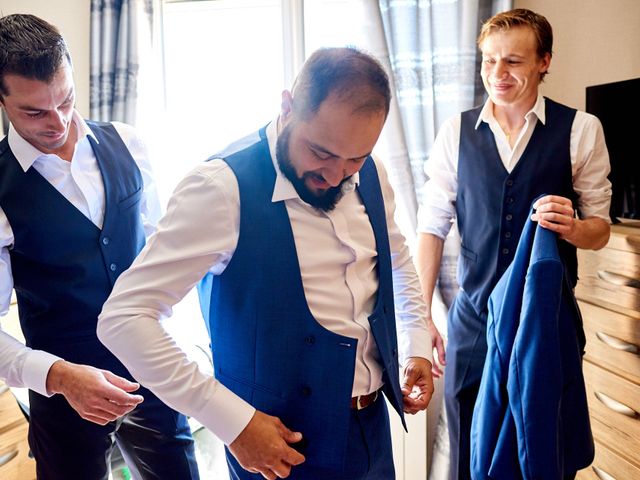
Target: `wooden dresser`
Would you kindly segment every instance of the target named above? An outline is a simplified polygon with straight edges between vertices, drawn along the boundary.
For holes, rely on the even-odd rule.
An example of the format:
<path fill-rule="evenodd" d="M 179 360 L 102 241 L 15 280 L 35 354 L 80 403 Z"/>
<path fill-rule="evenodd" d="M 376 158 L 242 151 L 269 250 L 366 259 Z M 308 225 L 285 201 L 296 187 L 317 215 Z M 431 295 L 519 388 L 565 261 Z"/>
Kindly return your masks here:
<path fill-rule="evenodd" d="M 28 424 L 21 412 L 11 392 L 6 389 L 4 383 L 0 382 L 0 480 L 35 480 L 35 461 L 29 457 L 29 449 L 27 441 Z"/>
<path fill-rule="evenodd" d="M 595 459 L 591 467 L 579 472 L 577 479 L 624 480 L 640 480 L 640 228 L 625 226 L 613 226 L 610 241 L 606 247 L 598 251 L 578 250 L 579 268 L 579 280 L 576 290 L 582 313 L 587 341 L 585 360 L 583 364 L 593 433 L 596 448 Z"/>

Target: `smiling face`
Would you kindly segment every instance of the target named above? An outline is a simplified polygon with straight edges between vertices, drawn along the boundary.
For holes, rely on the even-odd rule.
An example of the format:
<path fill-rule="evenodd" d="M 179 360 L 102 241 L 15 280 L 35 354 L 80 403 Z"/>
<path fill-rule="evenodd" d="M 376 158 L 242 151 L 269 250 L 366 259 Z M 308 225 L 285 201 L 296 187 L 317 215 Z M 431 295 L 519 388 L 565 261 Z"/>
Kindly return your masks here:
<path fill-rule="evenodd" d="M 496 31 L 488 35 L 482 42 L 480 46 L 482 53 L 482 60 L 481 77 L 491 100 L 497 107 L 515 107 L 527 111 L 534 105 L 538 94 L 538 89 L 542 74 L 548 70 L 551 58 L 548 53 L 541 58 L 537 52 L 537 41 L 534 33 L 530 27 L 520 26 L 508 29 Z"/>
<path fill-rule="evenodd" d="M 283 173 L 293 184 L 302 199 L 313 206 L 325 210 L 331 210 L 340 198 L 341 184 L 359 170 L 371 152 L 381 132 L 386 116 L 384 111 L 355 112 L 352 103 L 342 100 L 334 94 L 330 94 L 315 114 L 305 119 L 296 118 L 287 102 L 296 101 L 283 96 L 282 129 L 278 138 L 277 151 L 278 162 Z"/>
<path fill-rule="evenodd" d="M 70 65 L 65 61 L 49 83 L 13 74 L 4 75 L 4 84 L 8 93 L 2 97 L 2 104 L 11 123 L 20 136 L 43 153 L 60 154 L 65 148 L 70 140 L 69 133 L 72 120 L 75 98 L 75 92 Z"/>

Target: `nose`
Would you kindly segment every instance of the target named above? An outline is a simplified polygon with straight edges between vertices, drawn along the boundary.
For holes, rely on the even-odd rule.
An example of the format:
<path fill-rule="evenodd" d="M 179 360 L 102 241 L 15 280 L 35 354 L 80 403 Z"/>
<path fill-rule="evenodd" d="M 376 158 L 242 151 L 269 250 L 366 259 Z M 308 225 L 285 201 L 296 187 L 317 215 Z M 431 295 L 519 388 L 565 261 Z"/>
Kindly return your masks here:
<path fill-rule="evenodd" d="M 502 61 L 498 61 L 495 65 L 493 74 L 495 78 L 503 78 L 507 72 L 506 64 Z"/>
<path fill-rule="evenodd" d="M 323 172 L 323 176 L 326 182 L 330 184 L 333 188 L 334 187 L 338 186 L 346 176 L 345 169 L 344 161 L 340 160 L 336 160 L 332 165 L 327 167 Z"/>
<path fill-rule="evenodd" d="M 57 110 L 54 110 L 49 117 L 50 119 L 50 128 L 55 131 L 62 131 L 66 130 L 67 120 L 65 117 L 64 113 Z"/>

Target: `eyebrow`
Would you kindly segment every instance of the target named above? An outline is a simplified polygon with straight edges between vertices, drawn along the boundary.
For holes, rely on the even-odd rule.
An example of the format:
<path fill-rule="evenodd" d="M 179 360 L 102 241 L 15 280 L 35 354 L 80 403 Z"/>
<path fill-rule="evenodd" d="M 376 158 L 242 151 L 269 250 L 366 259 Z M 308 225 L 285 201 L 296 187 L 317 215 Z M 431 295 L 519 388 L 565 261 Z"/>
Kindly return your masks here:
<path fill-rule="evenodd" d="M 336 154 L 325 148 L 320 145 L 316 144 L 312 142 L 309 142 L 309 146 L 315 150 L 316 150 L 320 152 L 339 159 L 339 155 Z M 367 157 L 372 153 L 370 152 L 366 154 L 358 157 L 354 157 L 346 160 L 359 160 Z"/>
<path fill-rule="evenodd" d="M 20 105 L 18 108 L 25 111 L 31 111 L 40 112 L 45 110 L 38 108 L 37 108 L 30 105 Z M 75 90 L 73 86 L 72 86 L 68 94 L 65 98 L 65 100 L 60 104 L 62 105 L 66 104 L 73 96 L 75 92 Z"/>

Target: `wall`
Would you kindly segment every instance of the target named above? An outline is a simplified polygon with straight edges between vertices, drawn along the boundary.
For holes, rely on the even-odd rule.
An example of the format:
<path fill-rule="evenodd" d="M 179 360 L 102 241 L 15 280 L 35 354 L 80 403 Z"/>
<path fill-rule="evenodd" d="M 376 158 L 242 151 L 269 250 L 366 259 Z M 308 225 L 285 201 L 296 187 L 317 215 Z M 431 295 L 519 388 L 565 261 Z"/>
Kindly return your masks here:
<path fill-rule="evenodd" d="M 69 47 L 74 63 L 74 75 L 76 86 L 76 103 L 79 111 L 84 117 L 89 115 L 89 101 L 90 43 L 89 39 L 90 31 L 90 0 L 0 0 L 0 14 L 4 15 L 16 13 L 26 13 L 36 15 L 57 26 L 61 31 Z"/>
<path fill-rule="evenodd" d="M 514 8 L 528 8 L 545 16 L 552 25 L 554 32 L 554 52 L 550 72 L 543 85 L 542 92 L 549 97 L 579 109 L 584 109 L 586 86 L 640 77 L 640 1 L 634 0 L 542 0 L 514 0 Z"/>

